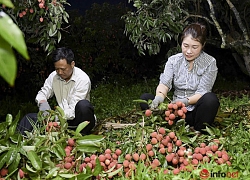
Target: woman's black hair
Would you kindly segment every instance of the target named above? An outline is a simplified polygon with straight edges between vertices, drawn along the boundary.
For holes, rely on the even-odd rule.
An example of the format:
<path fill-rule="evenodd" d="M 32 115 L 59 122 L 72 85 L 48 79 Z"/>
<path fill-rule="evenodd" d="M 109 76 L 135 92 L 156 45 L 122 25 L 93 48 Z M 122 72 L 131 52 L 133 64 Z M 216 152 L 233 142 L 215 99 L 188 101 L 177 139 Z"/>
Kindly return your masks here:
<path fill-rule="evenodd" d="M 183 30 L 183 32 L 181 37 L 181 41 L 183 41 L 183 39 L 189 35 L 191 35 L 193 39 L 194 39 L 198 41 L 204 46 L 206 42 L 206 38 L 207 34 L 206 26 L 200 23 L 193 23 L 189 25 Z"/>

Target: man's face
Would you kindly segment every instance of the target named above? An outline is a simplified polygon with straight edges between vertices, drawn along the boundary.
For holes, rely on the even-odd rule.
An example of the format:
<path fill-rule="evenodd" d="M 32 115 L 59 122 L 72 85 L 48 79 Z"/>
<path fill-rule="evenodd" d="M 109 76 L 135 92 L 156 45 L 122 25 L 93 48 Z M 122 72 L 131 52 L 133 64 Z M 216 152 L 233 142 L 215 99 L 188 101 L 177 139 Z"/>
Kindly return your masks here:
<path fill-rule="evenodd" d="M 67 81 L 71 78 L 73 71 L 73 70 L 75 63 L 76 62 L 72 61 L 71 64 L 67 64 L 67 63 L 66 59 L 62 59 L 54 63 L 55 69 L 57 73 L 60 77 L 66 81 Z"/>

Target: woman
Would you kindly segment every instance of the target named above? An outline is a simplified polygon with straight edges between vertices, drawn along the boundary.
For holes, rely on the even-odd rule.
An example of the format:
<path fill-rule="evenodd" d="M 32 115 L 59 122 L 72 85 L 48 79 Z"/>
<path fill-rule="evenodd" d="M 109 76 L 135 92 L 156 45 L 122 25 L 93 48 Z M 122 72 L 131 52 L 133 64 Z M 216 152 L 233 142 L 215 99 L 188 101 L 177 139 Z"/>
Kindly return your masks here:
<path fill-rule="evenodd" d="M 156 89 L 156 95 L 148 94 L 143 94 L 140 98 L 146 100 L 151 99 L 153 100 L 150 108 L 154 109 L 158 107 L 159 104 L 163 102 L 169 91 L 174 87 L 173 103 L 180 101 L 186 105 L 188 111 L 185 120 L 195 131 L 201 131 L 206 128 L 206 123 L 211 125 L 214 121 L 216 115 L 220 104 L 218 99 L 215 94 L 211 92 L 213 86 L 217 75 L 218 70 L 215 58 L 209 55 L 203 51 L 206 40 L 206 27 L 198 23 L 192 23 L 185 28 L 181 37 L 181 45 L 182 53 L 179 53 L 170 57 L 166 63 L 164 71 L 160 76 L 160 82 Z M 145 109 L 149 108 L 147 104 L 142 104 L 140 108 Z"/>

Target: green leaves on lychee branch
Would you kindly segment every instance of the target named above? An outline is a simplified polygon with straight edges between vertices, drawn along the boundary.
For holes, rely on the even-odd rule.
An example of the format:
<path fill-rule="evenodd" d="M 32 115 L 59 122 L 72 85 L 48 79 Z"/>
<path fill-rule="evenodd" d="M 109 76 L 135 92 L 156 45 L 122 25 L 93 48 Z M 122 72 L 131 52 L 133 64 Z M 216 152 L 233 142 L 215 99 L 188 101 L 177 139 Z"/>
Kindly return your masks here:
<path fill-rule="evenodd" d="M 18 135 L 18 134 L 14 133 L 16 132 L 16 128 L 19 120 L 20 118 L 20 110 L 19 112 L 16 116 L 13 122 L 13 118 L 12 115 L 8 114 L 6 116 L 6 121 L 1 123 L 0 124 L 0 144 L 6 144 L 7 141 L 10 137 L 10 140 L 14 142 Z"/>
<path fill-rule="evenodd" d="M 1 31 L 0 32 L 0 36 L 4 39 L 21 54 L 25 59 L 29 59 L 29 57 L 26 45 L 24 39 L 23 33 L 13 21 L 8 15 L 3 12 L 0 12 L 0 27 Z"/>
<path fill-rule="evenodd" d="M 77 174 L 68 174 L 64 173 L 66 174 L 61 173 L 58 175 L 64 179 L 75 179 L 77 178 L 73 178 L 77 176 Z"/>
<path fill-rule="evenodd" d="M 61 144 L 56 144 L 51 147 L 51 148 L 53 152 L 59 159 L 63 159 L 64 156 L 65 158 L 65 151 Z"/>
<path fill-rule="evenodd" d="M 13 136 L 14 135 L 16 131 L 17 125 L 20 119 L 20 110 L 17 115 L 16 115 L 14 120 L 9 127 L 8 131 L 10 136 Z"/>
<path fill-rule="evenodd" d="M 9 151 L 4 151 L 6 152 L 1 153 L 0 158 L 1 159 L 0 164 L 0 169 L 2 169 L 2 168 L 7 161 L 8 155 L 7 156 L 8 152 Z"/>
<path fill-rule="evenodd" d="M 16 171 L 18 167 L 21 159 L 21 156 L 19 152 L 17 152 L 17 154 L 15 158 L 11 164 L 9 165 L 8 169 L 10 173 L 15 171 L 15 169 Z"/>
<path fill-rule="evenodd" d="M 67 125 L 66 121 L 67 123 L 66 117 L 64 111 L 60 106 L 56 106 L 55 111 L 57 114 L 58 112 L 58 118 L 60 122 L 60 126 L 64 129 L 67 129 Z"/>
<path fill-rule="evenodd" d="M 15 81 L 17 68 L 16 60 L 12 47 L 14 47 L 24 58 L 29 59 L 29 57 L 27 49 L 22 32 L 9 16 L 5 13 L 4 12 L 0 12 L 0 65 L 1 69 L 0 74 L 4 79 L 6 82 L 13 86 Z"/>
<path fill-rule="evenodd" d="M 11 114 L 7 114 L 6 117 L 6 122 L 8 126 L 11 125 L 12 121 L 13 118 Z"/>
<path fill-rule="evenodd" d="M 35 151 L 32 150 L 27 152 L 27 156 L 31 163 L 34 168 L 39 171 L 40 170 L 42 169 L 42 163 L 41 159 L 40 159 Z"/>
<path fill-rule="evenodd" d="M 50 179 L 57 174 L 60 169 L 59 167 L 55 167 L 51 169 L 50 169 L 46 177 L 46 179 Z"/>
<path fill-rule="evenodd" d="M 79 151 L 87 153 L 91 153 L 99 151 L 101 146 L 101 142 L 104 138 L 103 136 L 97 135 L 85 135 L 85 136 L 78 138 L 76 141 L 77 144 L 76 149 Z"/>
<path fill-rule="evenodd" d="M 7 127 L 7 123 L 5 122 L 1 122 L 0 125 L 0 139 L 1 139 L 3 139 L 4 135 L 5 136 L 4 132 L 5 132 Z M 0 145 L 1 144 L 1 140 L 0 141 Z"/>
<path fill-rule="evenodd" d="M 15 147 L 10 147 L 1 152 L 0 157 L 0 168 L 1 170 L 4 166 L 8 167 L 9 171 L 9 173 L 10 173 L 15 170 L 18 166 L 21 158 L 20 159 L 20 154 Z"/>
<path fill-rule="evenodd" d="M 0 4 L 4 4 L 6 6 L 10 8 L 14 8 L 14 7 L 13 3 L 9 0 L 0 0 Z"/>
<path fill-rule="evenodd" d="M 89 121 L 85 121 L 81 123 L 77 126 L 76 133 L 76 134 L 80 134 L 80 133 L 89 123 Z"/>
<path fill-rule="evenodd" d="M 0 68 L 1 66 L 0 74 L 7 83 L 13 86 L 15 81 L 17 69 L 17 66 L 15 57 L 11 47 L 1 36 L 1 33 L 0 36 Z M 0 20 L 1 22 L 1 17 Z"/>

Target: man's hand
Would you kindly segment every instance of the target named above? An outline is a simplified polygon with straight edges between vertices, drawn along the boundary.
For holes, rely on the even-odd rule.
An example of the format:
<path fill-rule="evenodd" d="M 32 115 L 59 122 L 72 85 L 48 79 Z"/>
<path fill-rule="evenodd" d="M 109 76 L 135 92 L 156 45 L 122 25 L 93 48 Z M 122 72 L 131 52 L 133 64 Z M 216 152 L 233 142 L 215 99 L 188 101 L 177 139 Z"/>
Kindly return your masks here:
<path fill-rule="evenodd" d="M 49 113 L 45 110 L 50 110 L 51 109 L 49 105 L 48 101 L 41 101 L 39 104 L 39 111 L 44 111 L 44 113 L 45 116 Z"/>
<path fill-rule="evenodd" d="M 164 98 L 160 96 L 155 96 L 155 97 L 150 106 L 151 109 L 156 109 L 160 103 L 162 103 L 164 100 Z"/>
<path fill-rule="evenodd" d="M 185 104 L 185 106 L 188 106 L 189 105 L 188 100 L 187 98 L 182 98 L 184 99 L 177 99 L 171 102 L 171 103 L 175 103 L 179 101 L 180 102 L 181 102 Z"/>

